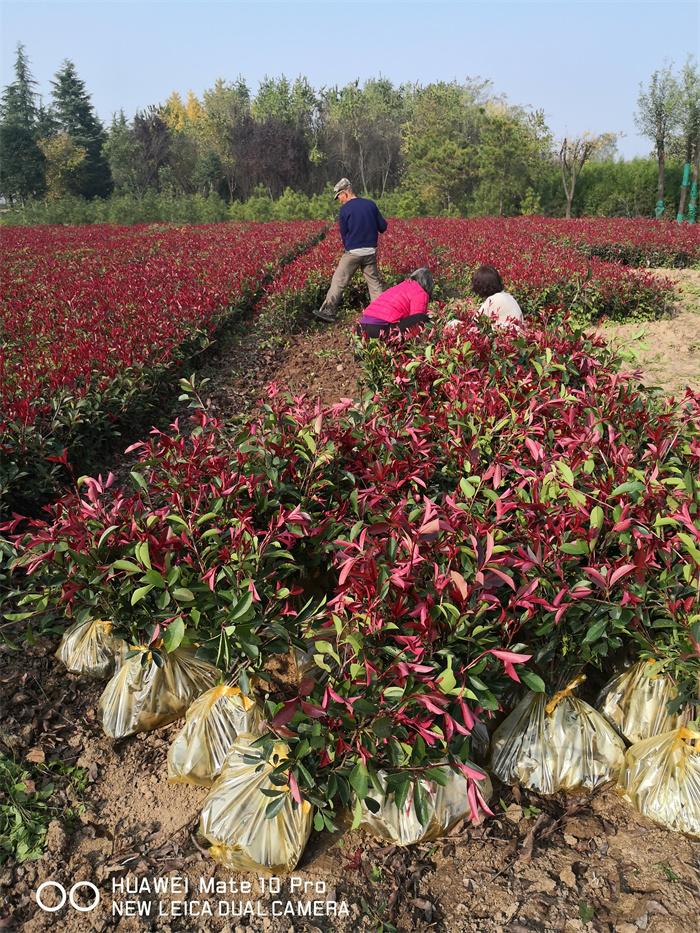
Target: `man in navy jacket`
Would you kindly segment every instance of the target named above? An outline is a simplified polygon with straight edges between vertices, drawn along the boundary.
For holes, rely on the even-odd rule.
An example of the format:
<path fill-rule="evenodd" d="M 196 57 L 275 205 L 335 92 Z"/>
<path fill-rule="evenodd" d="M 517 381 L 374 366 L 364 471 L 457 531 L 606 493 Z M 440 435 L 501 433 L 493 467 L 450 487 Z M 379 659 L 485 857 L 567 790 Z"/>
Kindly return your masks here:
<path fill-rule="evenodd" d="M 313 312 L 315 316 L 331 324 L 336 318 L 338 305 L 344 289 L 356 271 L 360 268 L 368 286 L 371 302 L 383 292 L 376 261 L 378 234 L 387 230 L 387 223 L 372 200 L 356 197 L 349 179 L 343 178 L 334 186 L 335 198 L 340 201 L 339 228 L 342 242 L 345 250 L 333 275 L 331 286 L 321 307 Z"/>

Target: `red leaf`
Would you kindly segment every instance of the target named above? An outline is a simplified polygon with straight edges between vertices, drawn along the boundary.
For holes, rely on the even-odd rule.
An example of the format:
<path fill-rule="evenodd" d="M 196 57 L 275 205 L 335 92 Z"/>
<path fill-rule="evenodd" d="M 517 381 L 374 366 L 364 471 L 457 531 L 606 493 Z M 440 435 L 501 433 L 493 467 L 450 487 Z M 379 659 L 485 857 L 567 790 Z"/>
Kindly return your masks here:
<path fill-rule="evenodd" d="M 290 769 L 288 776 L 288 782 L 293 799 L 301 806 L 303 802 L 301 794 L 296 779 L 292 770 Z"/>
<path fill-rule="evenodd" d="M 273 728 L 277 728 L 290 722 L 294 715 L 297 709 L 299 700 L 293 699 L 285 702 L 282 709 L 276 714 L 271 723 Z"/>
<path fill-rule="evenodd" d="M 583 568 L 583 572 L 587 574 L 593 581 L 597 585 L 603 589 L 607 589 L 608 585 L 605 578 L 594 568 L 590 567 Z"/>
<path fill-rule="evenodd" d="M 610 578 L 610 586 L 612 587 L 618 580 L 627 575 L 635 570 L 634 564 L 626 564 L 616 569 L 613 573 Z"/>
<path fill-rule="evenodd" d="M 450 577 L 457 588 L 462 599 L 467 600 L 469 593 L 469 588 L 463 576 L 458 571 L 451 571 Z"/>

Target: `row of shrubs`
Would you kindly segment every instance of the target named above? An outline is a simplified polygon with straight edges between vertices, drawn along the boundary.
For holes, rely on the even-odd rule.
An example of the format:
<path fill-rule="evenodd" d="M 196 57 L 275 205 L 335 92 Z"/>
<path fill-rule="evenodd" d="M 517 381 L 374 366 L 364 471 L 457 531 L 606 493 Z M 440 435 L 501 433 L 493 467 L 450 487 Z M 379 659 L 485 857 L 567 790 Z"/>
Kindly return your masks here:
<path fill-rule="evenodd" d="M 489 723 L 506 703 L 510 687 L 552 692 L 584 668 L 600 684 L 625 651 L 653 661 L 649 671 L 667 671 L 677 682 L 676 706 L 697 700 L 700 653 L 698 486 L 700 459 L 700 398 L 690 393 L 674 402 L 642 390 L 613 350 L 568 323 L 533 322 L 524 335 L 498 332 L 467 314 L 461 325 L 443 331 L 439 318 L 431 334 L 396 346 L 362 345 L 363 381 L 358 397 L 325 410 L 274 385 L 259 415 L 241 429 L 210 418 L 193 381 L 183 384 L 196 421 L 193 434 L 158 433 L 142 444 L 130 491 L 117 488 L 113 477 L 84 479 L 40 521 L 4 525 L 17 547 L 24 595 L 16 620 L 109 618 L 118 634 L 157 653 L 192 643 L 242 688 L 273 703 L 267 725 L 289 744 L 298 791 L 317 809 L 319 825 L 330 827 L 352 791 L 363 800 L 388 769 L 393 790 L 447 760 L 458 766 L 469 759 L 475 722 Z M 292 688 L 271 678 L 270 661 L 294 648 L 309 652 L 319 671 Z"/>

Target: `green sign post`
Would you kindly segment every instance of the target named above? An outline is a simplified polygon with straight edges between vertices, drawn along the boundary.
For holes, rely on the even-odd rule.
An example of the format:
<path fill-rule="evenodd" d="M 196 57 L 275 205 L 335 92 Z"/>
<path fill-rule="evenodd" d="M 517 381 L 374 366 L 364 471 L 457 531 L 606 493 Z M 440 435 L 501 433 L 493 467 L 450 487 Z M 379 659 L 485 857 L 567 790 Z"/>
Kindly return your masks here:
<path fill-rule="evenodd" d="M 688 218 L 687 222 L 692 225 L 695 221 L 698 183 L 694 182 L 692 185 L 691 190 L 690 204 L 688 214 Z"/>
<path fill-rule="evenodd" d="M 686 163 L 684 167 L 684 173 L 681 188 L 680 209 L 677 215 L 677 222 L 681 224 L 684 216 L 683 211 L 683 206 L 685 203 L 685 196 L 689 184 L 690 176 L 690 164 Z"/>

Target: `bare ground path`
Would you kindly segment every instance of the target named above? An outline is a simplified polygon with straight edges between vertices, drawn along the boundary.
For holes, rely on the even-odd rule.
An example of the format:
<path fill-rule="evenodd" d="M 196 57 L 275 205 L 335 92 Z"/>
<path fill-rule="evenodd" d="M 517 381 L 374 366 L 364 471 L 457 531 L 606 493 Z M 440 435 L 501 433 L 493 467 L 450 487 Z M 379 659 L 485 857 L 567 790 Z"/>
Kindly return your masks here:
<path fill-rule="evenodd" d="M 696 391 L 700 390 L 700 270 L 674 270 L 662 269 L 657 272 L 677 282 L 680 290 L 679 299 L 670 313 L 657 321 L 605 326 L 601 330 L 606 339 L 635 348 L 639 356 L 639 364 L 643 374 L 642 380 L 646 386 L 659 386 L 665 393 L 680 396 L 687 386 Z"/>

